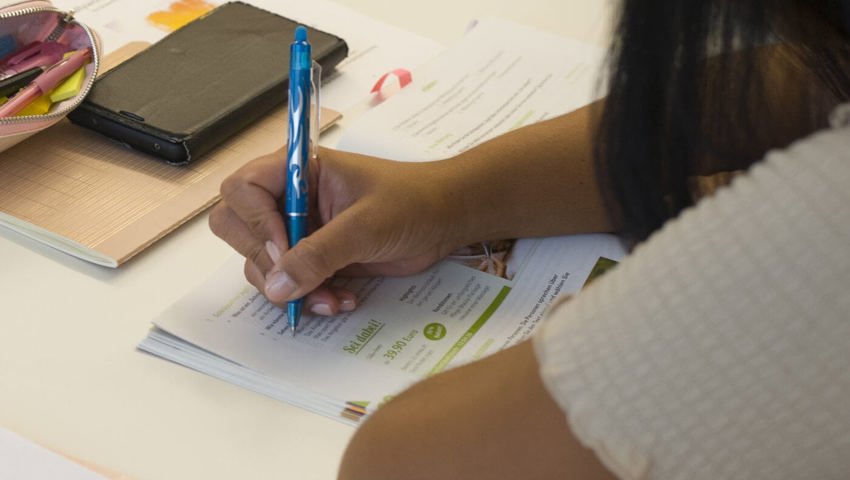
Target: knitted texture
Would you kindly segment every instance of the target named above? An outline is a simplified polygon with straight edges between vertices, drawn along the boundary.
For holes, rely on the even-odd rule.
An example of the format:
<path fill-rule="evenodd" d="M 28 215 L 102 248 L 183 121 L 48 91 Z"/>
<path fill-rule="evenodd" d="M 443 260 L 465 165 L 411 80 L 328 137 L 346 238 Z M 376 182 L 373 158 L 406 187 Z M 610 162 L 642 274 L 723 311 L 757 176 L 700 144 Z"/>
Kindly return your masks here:
<path fill-rule="evenodd" d="M 616 474 L 624 479 L 850 479 L 850 127 L 816 133 L 782 151 L 776 151 L 730 185 L 668 223 L 615 268 L 578 295 L 554 306 L 533 340 L 547 388 L 566 413 L 574 433 Z"/>

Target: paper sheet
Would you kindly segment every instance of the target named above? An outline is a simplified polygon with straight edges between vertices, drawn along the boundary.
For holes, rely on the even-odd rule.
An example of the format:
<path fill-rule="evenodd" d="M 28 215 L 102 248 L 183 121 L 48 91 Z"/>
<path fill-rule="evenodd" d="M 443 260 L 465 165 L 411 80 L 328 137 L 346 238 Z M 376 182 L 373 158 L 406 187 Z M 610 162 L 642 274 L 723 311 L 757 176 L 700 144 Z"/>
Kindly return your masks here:
<path fill-rule="evenodd" d="M 348 129 L 338 143 L 339 149 L 404 161 L 421 161 L 448 157 L 508 131 L 571 111 L 598 97 L 597 79 L 604 52 L 598 47 L 497 19 L 487 19 L 480 22 L 457 44 L 416 71 L 412 83 L 388 101 L 365 113 L 353 128 Z"/>
<path fill-rule="evenodd" d="M 8 430 L 0 428 L 0 479 L 29 480 L 60 479 L 65 480 L 105 480 L 106 478 L 64 457 L 34 443 Z"/>

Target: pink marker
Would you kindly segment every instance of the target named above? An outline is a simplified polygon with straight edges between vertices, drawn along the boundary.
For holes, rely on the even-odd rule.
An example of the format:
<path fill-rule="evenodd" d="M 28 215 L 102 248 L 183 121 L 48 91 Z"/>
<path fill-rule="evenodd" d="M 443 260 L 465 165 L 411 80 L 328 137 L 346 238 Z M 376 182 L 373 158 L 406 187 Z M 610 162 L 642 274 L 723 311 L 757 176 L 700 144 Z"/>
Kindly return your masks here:
<path fill-rule="evenodd" d="M 75 52 L 60 62 L 48 68 L 28 85 L 21 90 L 0 107 L 0 117 L 11 117 L 39 97 L 52 90 L 63 80 L 90 61 L 92 53 L 89 47 Z"/>
<path fill-rule="evenodd" d="M 35 67 L 47 67 L 61 61 L 65 53 L 71 50 L 70 46 L 57 42 L 35 42 L 26 46 L 20 51 L 13 54 L 6 59 L 3 65 L 3 69 L 0 73 L 0 80 Z"/>

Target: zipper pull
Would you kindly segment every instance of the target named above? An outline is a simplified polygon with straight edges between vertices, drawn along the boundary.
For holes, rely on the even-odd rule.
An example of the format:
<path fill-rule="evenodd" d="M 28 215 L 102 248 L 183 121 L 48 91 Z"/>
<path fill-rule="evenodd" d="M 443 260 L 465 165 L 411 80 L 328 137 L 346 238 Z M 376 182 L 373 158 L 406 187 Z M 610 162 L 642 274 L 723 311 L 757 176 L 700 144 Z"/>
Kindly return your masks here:
<path fill-rule="evenodd" d="M 74 20 L 73 13 L 72 10 L 66 12 L 60 17 L 57 25 L 49 35 L 47 36 L 45 41 L 57 41 L 64 33 L 68 24 Z"/>

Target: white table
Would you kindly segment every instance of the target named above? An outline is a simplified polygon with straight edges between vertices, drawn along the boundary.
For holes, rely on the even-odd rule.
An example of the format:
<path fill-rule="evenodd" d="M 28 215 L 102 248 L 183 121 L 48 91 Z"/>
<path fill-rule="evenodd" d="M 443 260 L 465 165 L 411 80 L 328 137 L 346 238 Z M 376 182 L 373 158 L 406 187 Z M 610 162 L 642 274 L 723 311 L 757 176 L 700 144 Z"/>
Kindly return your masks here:
<path fill-rule="evenodd" d="M 0 424 L 41 444 L 118 471 L 134 479 L 194 479 L 271 478 L 332 479 L 352 431 L 350 427 L 136 351 L 134 346 L 144 337 L 154 316 L 210 274 L 232 251 L 207 230 L 207 214 L 202 214 L 118 269 L 101 268 L 47 248 L 7 230 L 0 231 Z M 579 0 L 530 0 L 519 3 L 505 0 L 390 2 L 382 0 L 339 0 L 375 18 L 447 44 L 459 37 L 472 19 L 489 15 L 500 16 L 601 44 L 606 36 L 604 3 Z"/>

